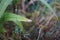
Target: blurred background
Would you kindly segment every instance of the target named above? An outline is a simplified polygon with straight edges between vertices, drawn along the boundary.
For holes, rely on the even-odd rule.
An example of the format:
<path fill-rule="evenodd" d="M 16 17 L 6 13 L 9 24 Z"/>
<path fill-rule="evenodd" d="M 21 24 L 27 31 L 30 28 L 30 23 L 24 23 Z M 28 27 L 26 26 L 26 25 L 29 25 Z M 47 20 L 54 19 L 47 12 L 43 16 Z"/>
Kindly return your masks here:
<path fill-rule="evenodd" d="M 20 15 L 31 20 L 33 21 L 30 21 L 26 22 L 22 21 L 23 19 L 24 20 L 21 16 L 21 19 L 19 19 L 17 16 L 16 20 L 17 19 L 15 23 L 15 20 L 16 19 L 12 18 L 13 21 L 3 21 L 4 19 L 1 20 L 5 23 L 3 23 L 3 27 L 1 28 L 4 28 L 4 33 L 3 30 L 2 31 L 0 27 L 0 40 L 60 40 L 60 0 L 12 0 L 10 3 L 5 10 L 5 12 L 8 11 L 6 12 L 10 12 L 17 15 Z M 5 5 L 7 5 L 9 2 L 6 1 L 8 0 L 4 1 L 5 0 L 0 0 L 0 5 L 4 7 L 4 5 L 3 4 L 4 3 Z M 21 20 L 21 21 L 20 23 L 17 21 L 18 19 Z M 18 22 L 18 26 L 16 23 L 16 22 Z M 13 16 L 11 15 L 11 17 L 15 17 Z M 1 9 L 2 7 L 1 8 L 0 6 L 0 10 L 1 10 Z M 1 14 L 3 11 L 2 12 L 0 11 Z M 9 15 L 6 16 L 9 17 Z M 3 10 L 5 9 L 2 9 L 2 11 Z M 0 22 L 2 25 L 1 21 Z M 3 3 L 2 3 L 2 1 L 3 1 Z M 6 3 L 8 3 L 6 4 L 5 3 Z M 20 28 L 19 26 L 20 25 Z"/>

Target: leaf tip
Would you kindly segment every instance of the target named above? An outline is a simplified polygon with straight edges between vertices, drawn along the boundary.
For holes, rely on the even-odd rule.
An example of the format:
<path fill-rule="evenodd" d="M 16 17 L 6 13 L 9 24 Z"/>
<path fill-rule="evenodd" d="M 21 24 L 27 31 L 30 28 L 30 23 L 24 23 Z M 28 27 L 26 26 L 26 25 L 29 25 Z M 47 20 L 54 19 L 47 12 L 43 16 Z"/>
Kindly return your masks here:
<path fill-rule="evenodd" d="M 32 22 L 32 20 L 28 20 L 28 22 Z"/>

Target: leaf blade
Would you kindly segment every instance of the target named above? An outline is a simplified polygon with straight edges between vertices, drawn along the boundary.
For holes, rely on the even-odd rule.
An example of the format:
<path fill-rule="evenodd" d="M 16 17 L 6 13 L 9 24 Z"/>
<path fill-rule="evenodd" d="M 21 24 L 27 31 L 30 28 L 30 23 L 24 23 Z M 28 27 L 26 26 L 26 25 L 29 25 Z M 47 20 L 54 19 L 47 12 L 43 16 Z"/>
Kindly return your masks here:
<path fill-rule="evenodd" d="M 12 21 L 16 22 L 18 21 L 21 22 L 19 21 L 31 22 L 32 20 L 26 18 L 19 15 L 18 15 L 11 13 L 5 13 L 4 18 L 5 21 Z"/>
<path fill-rule="evenodd" d="M 0 4 L 0 19 L 3 15 L 3 14 L 7 7 L 12 1 L 13 0 L 2 0 Z"/>

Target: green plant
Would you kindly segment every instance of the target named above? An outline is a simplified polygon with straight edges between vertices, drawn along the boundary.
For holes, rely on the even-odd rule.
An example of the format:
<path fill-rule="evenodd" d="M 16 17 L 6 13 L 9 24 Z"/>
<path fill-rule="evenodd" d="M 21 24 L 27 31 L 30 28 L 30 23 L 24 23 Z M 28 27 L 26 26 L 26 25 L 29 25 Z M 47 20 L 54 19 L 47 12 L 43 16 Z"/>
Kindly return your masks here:
<path fill-rule="evenodd" d="M 23 31 L 23 27 L 21 23 L 21 21 L 27 22 L 32 21 L 28 19 L 19 15 L 14 14 L 10 12 L 5 12 L 7 7 L 13 0 L 1 0 L 0 5 L 0 33 L 4 32 L 5 30 L 3 26 L 4 22 L 8 21 L 12 21 L 16 23 L 19 27 L 21 30 L 22 31 Z"/>
<path fill-rule="evenodd" d="M 55 10 L 53 10 L 54 9 L 54 7 L 53 8 L 46 2 L 46 0 L 39 0 L 37 1 L 37 0 L 25 0 L 26 1 L 26 3 L 25 2 L 23 2 L 24 0 L 23 1 L 22 0 L 0 0 L 0 36 L 1 36 L 1 34 L 5 33 L 6 32 L 8 34 L 9 37 L 10 33 L 13 33 L 11 35 L 12 38 L 15 40 L 14 38 L 16 38 L 16 37 L 19 38 L 20 36 L 22 37 L 23 36 L 23 38 L 20 38 L 20 39 L 25 40 L 25 39 L 23 39 L 24 37 L 26 38 L 27 37 L 28 40 L 30 39 L 30 37 L 32 37 L 32 40 L 34 39 L 35 40 L 37 39 L 38 40 L 42 39 L 40 38 L 40 32 L 41 34 L 45 35 L 46 32 L 44 32 L 44 30 L 48 30 L 49 31 L 51 29 L 49 28 L 50 26 L 52 27 L 55 26 L 55 21 L 54 20 L 56 20 L 57 21 L 59 19 L 60 20 L 60 17 L 57 16 Z M 4 25 L 3 25 L 5 22 L 10 22 L 10 23 L 8 23 L 10 25 L 8 26 L 9 28 L 7 28 L 5 29 Z M 10 26 L 11 25 L 15 23 L 15 25 L 13 25 L 12 27 Z M 12 8 L 10 7 L 11 5 L 14 6 Z M 27 23 L 27 22 L 31 22 L 32 21 L 32 23 Z M 25 17 L 21 16 L 21 15 L 24 15 Z M 31 5 L 30 4 L 27 4 L 31 2 Z M 15 28 L 13 27 L 14 26 L 18 28 Z M 22 34 L 22 32 L 24 33 L 25 32 L 25 34 Z M 20 13 L 20 15 L 16 15 Z M 10 24 L 12 20 L 12 24 Z M 23 23 L 23 22 L 26 22 L 26 23 Z M 20 33 L 20 31 L 23 31 Z M 15 32 L 16 32 L 16 35 L 15 35 Z M 31 21 L 30 18 L 32 19 Z M 50 25 L 52 24 L 53 26 Z M 25 7 L 27 8 L 25 9 Z M 14 10 L 12 11 L 12 9 Z M 15 9 L 17 9 L 16 11 Z M 27 18 L 29 18 L 28 20 Z M 39 28 L 37 29 L 37 27 Z M 13 30 L 12 32 L 11 30 Z M 16 31 L 18 31 L 17 33 Z M 3 36 L 5 36 L 4 34 Z M 37 36 L 38 38 L 36 38 Z M 27 17 L 27 18 L 24 18 Z M 18 30 L 15 29 L 18 29 Z M 30 36 L 30 37 L 27 36 Z M 36 39 L 33 38 L 36 38 Z M 18 39 L 15 39 L 18 40 Z M 32 3 L 32 2 L 34 2 Z M 9 9 L 11 9 L 9 10 Z M 9 11 L 11 11 L 9 12 Z M 16 14 L 16 13 L 18 13 Z M 43 14 L 41 15 L 41 14 Z M 50 15 L 50 14 L 52 14 Z M 13 23 L 13 22 L 15 22 Z M 28 25 L 28 24 L 30 24 Z M 23 26 L 25 26 L 23 27 Z M 24 28 L 24 27 L 26 27 Z M 28 28 L 28 27 L 30 27 Z M 24 29 L 26 29 L 24 30 Z M 42 29 L 40 30 L 40 29 Z M 27 31 L 27 30 L 29 30 Z M 36 30 L 38 30 L 36 31 Z M 26 35 L 26 34 L 28 34 Z M 7 35 L 6 36 L 7 37 Z M 21 36 L 21 35 L 23 35 Z M 8 40 L 8 38 L 7 39 Z M 47 12 L 47 13 L 46 12 Z M 33 21 L 32 21 L 33 20 Z M 23 22 L 22 21 L 23 21 Z M 21 22 L 22 22 L 22 23 Z M 23 23 L 23 24 L 22 24 Z M 17 24 L 17 25 L 16 25 Z M 6 25 L 5 25 L 6 26 Z M 47 25 L 48 25 L 48 26 Z M 27 28 L 27 29 L 26 28 Z M 31 28 L 31 29 L 30 29 Z M 42 32 L 43 32 L 43 33 Z M 21 34 L 21 35 L 20 35 Z M 13 37 L 12 36 L 13 36 Z M 43 37 L 43 36 L 42 36 Z"/>

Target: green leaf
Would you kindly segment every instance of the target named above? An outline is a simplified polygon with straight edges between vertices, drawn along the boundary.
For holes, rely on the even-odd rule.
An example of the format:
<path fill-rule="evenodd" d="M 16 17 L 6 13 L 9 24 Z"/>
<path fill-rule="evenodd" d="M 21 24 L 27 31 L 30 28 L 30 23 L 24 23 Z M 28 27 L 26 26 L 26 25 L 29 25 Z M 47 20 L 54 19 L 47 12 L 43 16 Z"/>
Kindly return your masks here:
<path fill-rule="evenodd" d="M 19 15 L 18 15 L 11 13 L 6 12 L 4 16 L 4 21 L 9 21 L 18 22 L 16 21 L 20 22 L 21 21 L 29 22 L 33 21 L 26 18 Z"/>
<path fill-rule="evenodd" d="M 45 1 L 47 0 L 39 0 L 44 4 L 53 12 L 54 12 L 53 8 Z"/>
<path fill-rule="evenodd" d="M 24 29 L 22 23 L 21 25 L 21 21 L 27 22 L 31 22 L 32 21 L 28 19 L 19 15 L 18 15 L 11 13 L 6 12 L 4 16 L 4 21 L 12 21 L 16 23 L 21 31 L 24 33 Z"/>
<path fill-rule="evenodd" d="M 0 19 L 3 15 L 3 14 L 7 7 L 12 1 L 13 0 L 2 0 L 0 4 Z"/>
<path fill-rule="evenodd" d="M 55 10 L 45 1 L 47 0 L 39 0 L 48 7 L 53 14 L 53 16 L 51 18 L 54 16 L 56 16 L 58 20 L 58 17 L 55 12 Z"/>
<path fill-rule="evenodd" d="M 22 23 L 21 25 L 21 21 L 27 22 L 31 22 L 32 21 L 28 19 L 19 15 L 18 15 L 11 13 L 6 12 L 4 16 L 4 21 L 12 21 L 16 23 L 21 31 L 24 33 L 24 29 Z"/>

